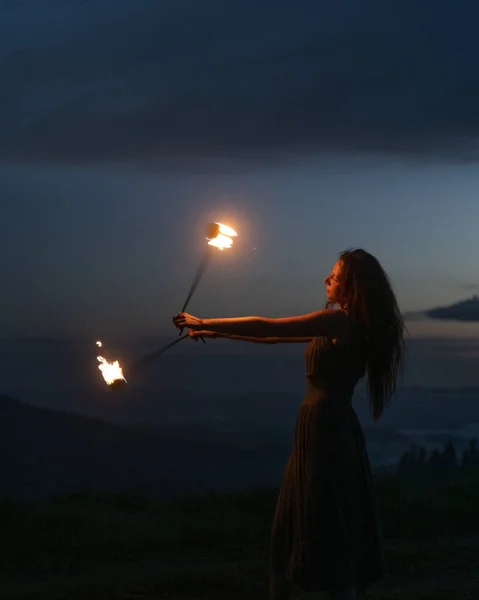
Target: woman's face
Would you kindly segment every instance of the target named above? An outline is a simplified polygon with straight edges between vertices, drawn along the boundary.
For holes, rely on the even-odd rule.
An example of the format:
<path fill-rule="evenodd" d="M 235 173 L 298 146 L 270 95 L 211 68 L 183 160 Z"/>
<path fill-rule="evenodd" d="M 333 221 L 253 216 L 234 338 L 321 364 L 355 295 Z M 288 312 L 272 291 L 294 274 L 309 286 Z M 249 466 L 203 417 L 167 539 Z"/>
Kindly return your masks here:
<path fill-rule="evenodd" d="M 342 264 L 341 261 L 337 261 L 333 267 L 330 275 L 323 280 L 326 286 L 326 294 L 328 302 L 335 303 L 340 303 L 341 281 L 341 268 Z"/>

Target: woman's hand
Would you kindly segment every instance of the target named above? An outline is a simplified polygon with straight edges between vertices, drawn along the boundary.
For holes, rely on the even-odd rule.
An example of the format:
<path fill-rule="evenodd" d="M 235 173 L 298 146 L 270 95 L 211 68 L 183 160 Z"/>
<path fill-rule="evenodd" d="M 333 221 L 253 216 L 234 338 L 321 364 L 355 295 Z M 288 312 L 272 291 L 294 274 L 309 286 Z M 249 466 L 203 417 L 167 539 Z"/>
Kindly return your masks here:
<path fill-rule="evenodd" d="M 199 340 L 204 341 L 205 338 L 211 339 L 215 339 L 219 337 L 219 336 L 220 335 L 215 332 L 210 331 L 206 330 L 200 330 L 196 331 L 191 329 L 189 331 L 189 338 L 195 342 Z"/>
<path fill-rule="evenodd" d="M 180 329 L 187 328 L 194 331 L 200 331 L 203 327 L 203 320 L 186 313 L 180 313 L 173 318 L 173 322 L 176 328 Z"/>

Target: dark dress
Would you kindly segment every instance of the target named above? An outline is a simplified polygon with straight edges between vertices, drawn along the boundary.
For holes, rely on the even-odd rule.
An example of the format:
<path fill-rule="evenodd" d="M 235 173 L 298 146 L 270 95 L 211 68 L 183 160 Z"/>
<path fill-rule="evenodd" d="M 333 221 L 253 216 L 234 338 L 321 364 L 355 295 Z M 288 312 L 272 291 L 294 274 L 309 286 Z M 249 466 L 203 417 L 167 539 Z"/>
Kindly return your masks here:
<path fill-rule="evenodd" d="M 382 535 L 375 502 L 373 484 L 364 435 L 352 405 L 354 387 L 365 371 L 365 362 L 359 351 L 350 344 L 340 348 L 327 338 L 313 338 L 306 350 L 307 391 L 297 418 L 292 452 L 284 472 L 272 526 L 271 543 L 271 566 L 273 571 L 286 577 L 291 583 L 308 591 L 321 591 L 354 585 L 360 594 L 374 582 L 382 578 L 383 570 Z"/>

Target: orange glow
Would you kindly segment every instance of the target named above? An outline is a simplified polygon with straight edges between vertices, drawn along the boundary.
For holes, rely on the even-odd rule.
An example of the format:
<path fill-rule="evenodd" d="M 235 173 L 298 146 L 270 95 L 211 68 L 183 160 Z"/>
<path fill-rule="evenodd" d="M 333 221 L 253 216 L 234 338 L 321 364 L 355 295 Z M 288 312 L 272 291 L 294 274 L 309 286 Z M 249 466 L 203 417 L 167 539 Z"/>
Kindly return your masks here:
<path fill-rule="evenodd" d="M 100 354 L 97 358 L 99 363 L 98 367 L 101 372 L 104 379 L 107 384 L 111 385 L 115 382 L 121 380 L 126 383 L 127 381 L 124 376 L 122 368 L 118 360 L 111 362 L 102 356 Z M 103 347 L 102 341 L 97 341 L 96 344 L 99 349 Z"/>
<path fill-rule="evenodd" d="M 213 239 L 209 239 L 208 245 L 215 247 L 221 251 L 225 249 L 231 248 L 233 244 L 233 240 L 232 238 L 238 235 L 236 231 L 229 227 L 220 223 L 216 223 L 218 226 L 218 234 Z"/>

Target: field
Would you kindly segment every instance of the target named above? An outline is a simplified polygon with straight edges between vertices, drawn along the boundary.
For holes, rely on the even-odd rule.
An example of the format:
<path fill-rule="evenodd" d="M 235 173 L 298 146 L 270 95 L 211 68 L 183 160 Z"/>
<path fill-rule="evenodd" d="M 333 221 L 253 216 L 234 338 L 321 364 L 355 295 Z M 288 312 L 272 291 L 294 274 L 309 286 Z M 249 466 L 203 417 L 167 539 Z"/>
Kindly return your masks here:
<path fill-rule="evenodd" d="M 171 600 L 207 599 L 212 600 L 266 599 L 268 579 L 268 533 L 276 495 L 276 490 L 256 490 L 240 495 L 184 496 L 168 503 L 130 496 L 103 496 L 81 493 L 53 498 L 46 503 L 36 505 L 5 499 L 0 502 L 1 537 L 0 546 L 0 597 L 4 600 L 158 600 L 164 598 Z M 441 476 L 384 474 L 377 477 L 377 488 L 386 541 L 387 577 L 368 594 L 367 600 L 463 600 L 479 598 L 479 474 L 458 469 Z M 309 597 L 297 590 L 295 598 Z"/>

